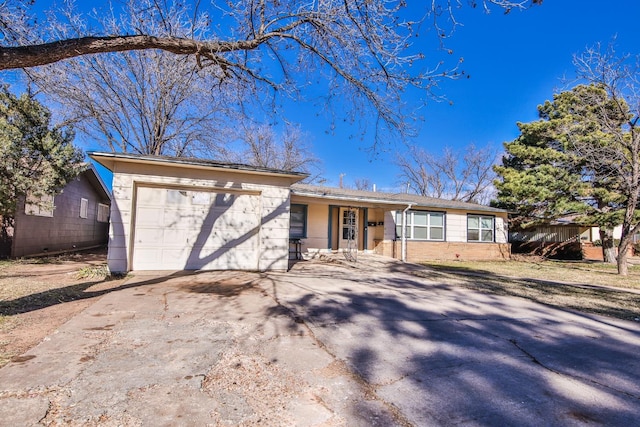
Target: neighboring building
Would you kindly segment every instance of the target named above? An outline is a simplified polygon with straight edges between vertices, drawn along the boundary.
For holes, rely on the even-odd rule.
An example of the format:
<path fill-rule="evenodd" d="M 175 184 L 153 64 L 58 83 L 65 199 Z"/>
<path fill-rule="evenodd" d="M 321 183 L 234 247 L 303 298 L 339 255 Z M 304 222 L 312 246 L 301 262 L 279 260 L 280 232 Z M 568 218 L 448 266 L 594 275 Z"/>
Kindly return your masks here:
<path fill-rule="evenodd" d="M 603 256 L 600 239 L 600 229 L 596 226 L 581 225 L 575 222 L 576 216 L 569 216 L 551 221 L 547 224 L 519 230 L 511 230 L 509 234 L 509 241 L 512 245 L 512 253 L 526 253 L 544 256 L 548 258 L 556 259 L 579 260 L 583 259 L 603 261 Z M 614 227 L 613 234 L 614 241 L 621 239 L 622 225 Z M 640 242 L 640 234 L 635 234 L 632 239 L 632 243 Z M 634 254 L 631 247 L 628 254 Z"/>
<path fill-rule="evenodd" d="M 195 270 L 204 269 L 287 270 L 291 247 L 304 254 L 336 250 L 362 250 L 411 261 L 431 259 L 482 259 L 509 258 L 505 211 L 480 205 L 407 195 L 356 191 L 294 184 L 308 175 L 300 173 L 194 159 L 107 153 L 89 153 L 90 157 L 114 172 L 108 263 L 110 270 L 116 272 L 135 270 Z"/>
<path fill-rule="evenodd" d="M 106 244 L 108 240 L 109 216 L 111 200 L 109 192 L 93 166 L 90 167 L 68 183 L 59 194 L 35 200 L 21 197 L 17 202 L 13 225 L 0 243 L 0 256 L 5 258 L 47 254 L 100 246 Z"/>
<path fill-rule="evenodd" d="M 509 237 L 509 241 L 512 246 L 512 252 L 538 255 L 553 259 L 562 259 L 579 260 L 583 258 L 583 246 L 593 247 L 592 234 L 592 227 L 575 224 L 571 222 L 552 221 L 549 224 L 532 227 L 520 230 L 510 230 Z M 600 258 L 602 258 L 602 251 L 600 251 Z"/>

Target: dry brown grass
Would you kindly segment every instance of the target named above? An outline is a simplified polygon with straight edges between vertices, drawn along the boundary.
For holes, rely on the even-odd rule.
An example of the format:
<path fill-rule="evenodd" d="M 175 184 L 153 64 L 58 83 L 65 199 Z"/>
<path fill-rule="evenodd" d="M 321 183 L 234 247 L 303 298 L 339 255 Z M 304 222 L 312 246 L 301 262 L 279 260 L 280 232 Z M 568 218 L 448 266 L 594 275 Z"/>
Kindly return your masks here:
<path fill-rule="evenodd" d="M 640 321 L 640 266 L 636 265 L 630 266 L 628 277 L 619 276 L 615 266 L 601 263 L 549 261 L 533 258 L 528 260 L 493 262 L 474 262 L 468 261 L 434 262 L 425 263 L 429 270 L 416 273 L 433 278 L 434 274 L 441 278 L 457 285 L 484 292 L 521 297 L 545 304 L 590 313 L 594 313 L 626 320 Z"/>
<path fill-rule="evenodd" d="M 97 251 L 42 258 L 36 258 L 7 261 L 0 261 L 0 368 L 12 358 L 20 354 L 37 343 L 63 323 L 90 304 L 92 299 L 107 290 L 118 286 L 123 280 L 111 280 L 107 275 L 105 251 Z"/>

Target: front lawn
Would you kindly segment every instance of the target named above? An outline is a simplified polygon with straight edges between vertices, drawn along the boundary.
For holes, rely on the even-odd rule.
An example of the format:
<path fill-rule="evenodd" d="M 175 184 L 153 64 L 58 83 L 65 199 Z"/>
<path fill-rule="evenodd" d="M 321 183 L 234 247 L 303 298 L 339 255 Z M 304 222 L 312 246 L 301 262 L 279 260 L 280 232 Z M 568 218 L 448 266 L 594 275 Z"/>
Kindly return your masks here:
<path fill-rule="evenodd" d="M 0 367 L 36 344 L 60 325 L 88 306 L 94 298 L 113 288 L 117 288 L 123 280 L 110 280 L 106 266 L 106 250 L 97 250 L 93 252 L 84 252 L 39 258 L 31 258 L 6 261 L 0 261 Z"/>
<path fill-rule="evenodd" d="M 534 259 L 533 261 L 501 261 L 489 262 L 467 261 L 433 262 L 423 263 L 428 268 L 415 274 L 431 278 L 440 278 L 456 285 L 488 293 L 521 297 L 552 306 L 568 308 L 589 313 L 595 313 L 626 320 L 640 321 L 640 265 L 630 265 L 628 277 L 619 276 L 615 266 L 601 263 L 550 261 Z"/>

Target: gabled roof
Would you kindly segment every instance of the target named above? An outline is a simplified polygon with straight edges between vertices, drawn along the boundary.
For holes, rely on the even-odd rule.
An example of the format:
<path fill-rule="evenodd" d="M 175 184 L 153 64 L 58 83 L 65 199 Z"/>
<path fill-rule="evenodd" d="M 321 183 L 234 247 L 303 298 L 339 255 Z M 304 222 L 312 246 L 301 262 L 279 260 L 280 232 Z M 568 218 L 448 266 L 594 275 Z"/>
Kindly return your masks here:
<path fill-rule="evenodd" d="M 90 183 L 95 189 L 99 193 L 102 195 L 102 199 L 111 201 L 111 194 L 106 185 L 100 176 L 95 167 L 92 163 L 87 163 L 87 169 L 82 172 Z"/>
<path fill-rule="evenodd" d="M 187 168 L 220 170 L 229 171 L 237 171 L 252 174 L 278 176 L 293 178 L 296 182 L 309 176 L 306 173 L 259 167 L 249 165 L 216 161 L 212 160 L 183 157 L 159 156 L 124 153 L 88 152 L 89 157 L 90 157 L 113 172 L 115 161 L 144 164 L 183 166 Z"/>
<path fill-rule="evenodd" d="M 454 209 L 485 212 L 506 213 L 506 210 L 500 209 L 478 204 L 422 196 L 402 193 L 393 193 L 366 191 L 340 188 L 318 186 L 298 183 L 291 186 L 292 195 L 346 202 L 355 202 L 384 205 L 395 205 L 404 207 L 408 206 L 441 209 Z"/>

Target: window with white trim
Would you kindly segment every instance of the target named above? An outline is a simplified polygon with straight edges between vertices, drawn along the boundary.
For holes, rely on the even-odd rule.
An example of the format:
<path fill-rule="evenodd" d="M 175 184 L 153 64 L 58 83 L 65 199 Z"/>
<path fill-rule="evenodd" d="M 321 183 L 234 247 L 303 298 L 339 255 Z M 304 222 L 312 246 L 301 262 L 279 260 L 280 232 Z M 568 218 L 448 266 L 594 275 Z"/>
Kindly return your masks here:
<path fill-rule="evenodd" d="M 435 212 L 411 210 L 406 212 L 406 221 L 405 228 L 407 231 L 406 238 L 412 240 L 424 240 L 445 241 L 445 236 L 444 226 L 445 224 L 445 214 L 442 212 Z M 402 237 L 402 211 L 396 211 L 396 233 L 397 237 Z"/>
<path fill-rule="evenodd" d="M 28 215 L 48 217 L 53 217 L 54 209 L 54 195 L 42 195 L 36 196 L 32 194 L 28 194 L 25 199 L 25 214 Z"/>
<path fill-rule="evenodd" d="M 88 199 L 82 198 L 81 197 L 80 210 L 80 218 L 87 218 L 88 216 Z"/>
<path fill-rule="evenodd" d="M 100 222 L 108 222 L 109 218 L 109 205 L 98 203 L 97 210 L 97 221 Z"/>
<path fill-rule="evenodd" d="M 467 215 L 467 240 L 470 242 L 493 242 L 494 240 L 495 229 L 494 225 L 495 221 L 495 217 L 491 216 L 477 215 Z"/>

